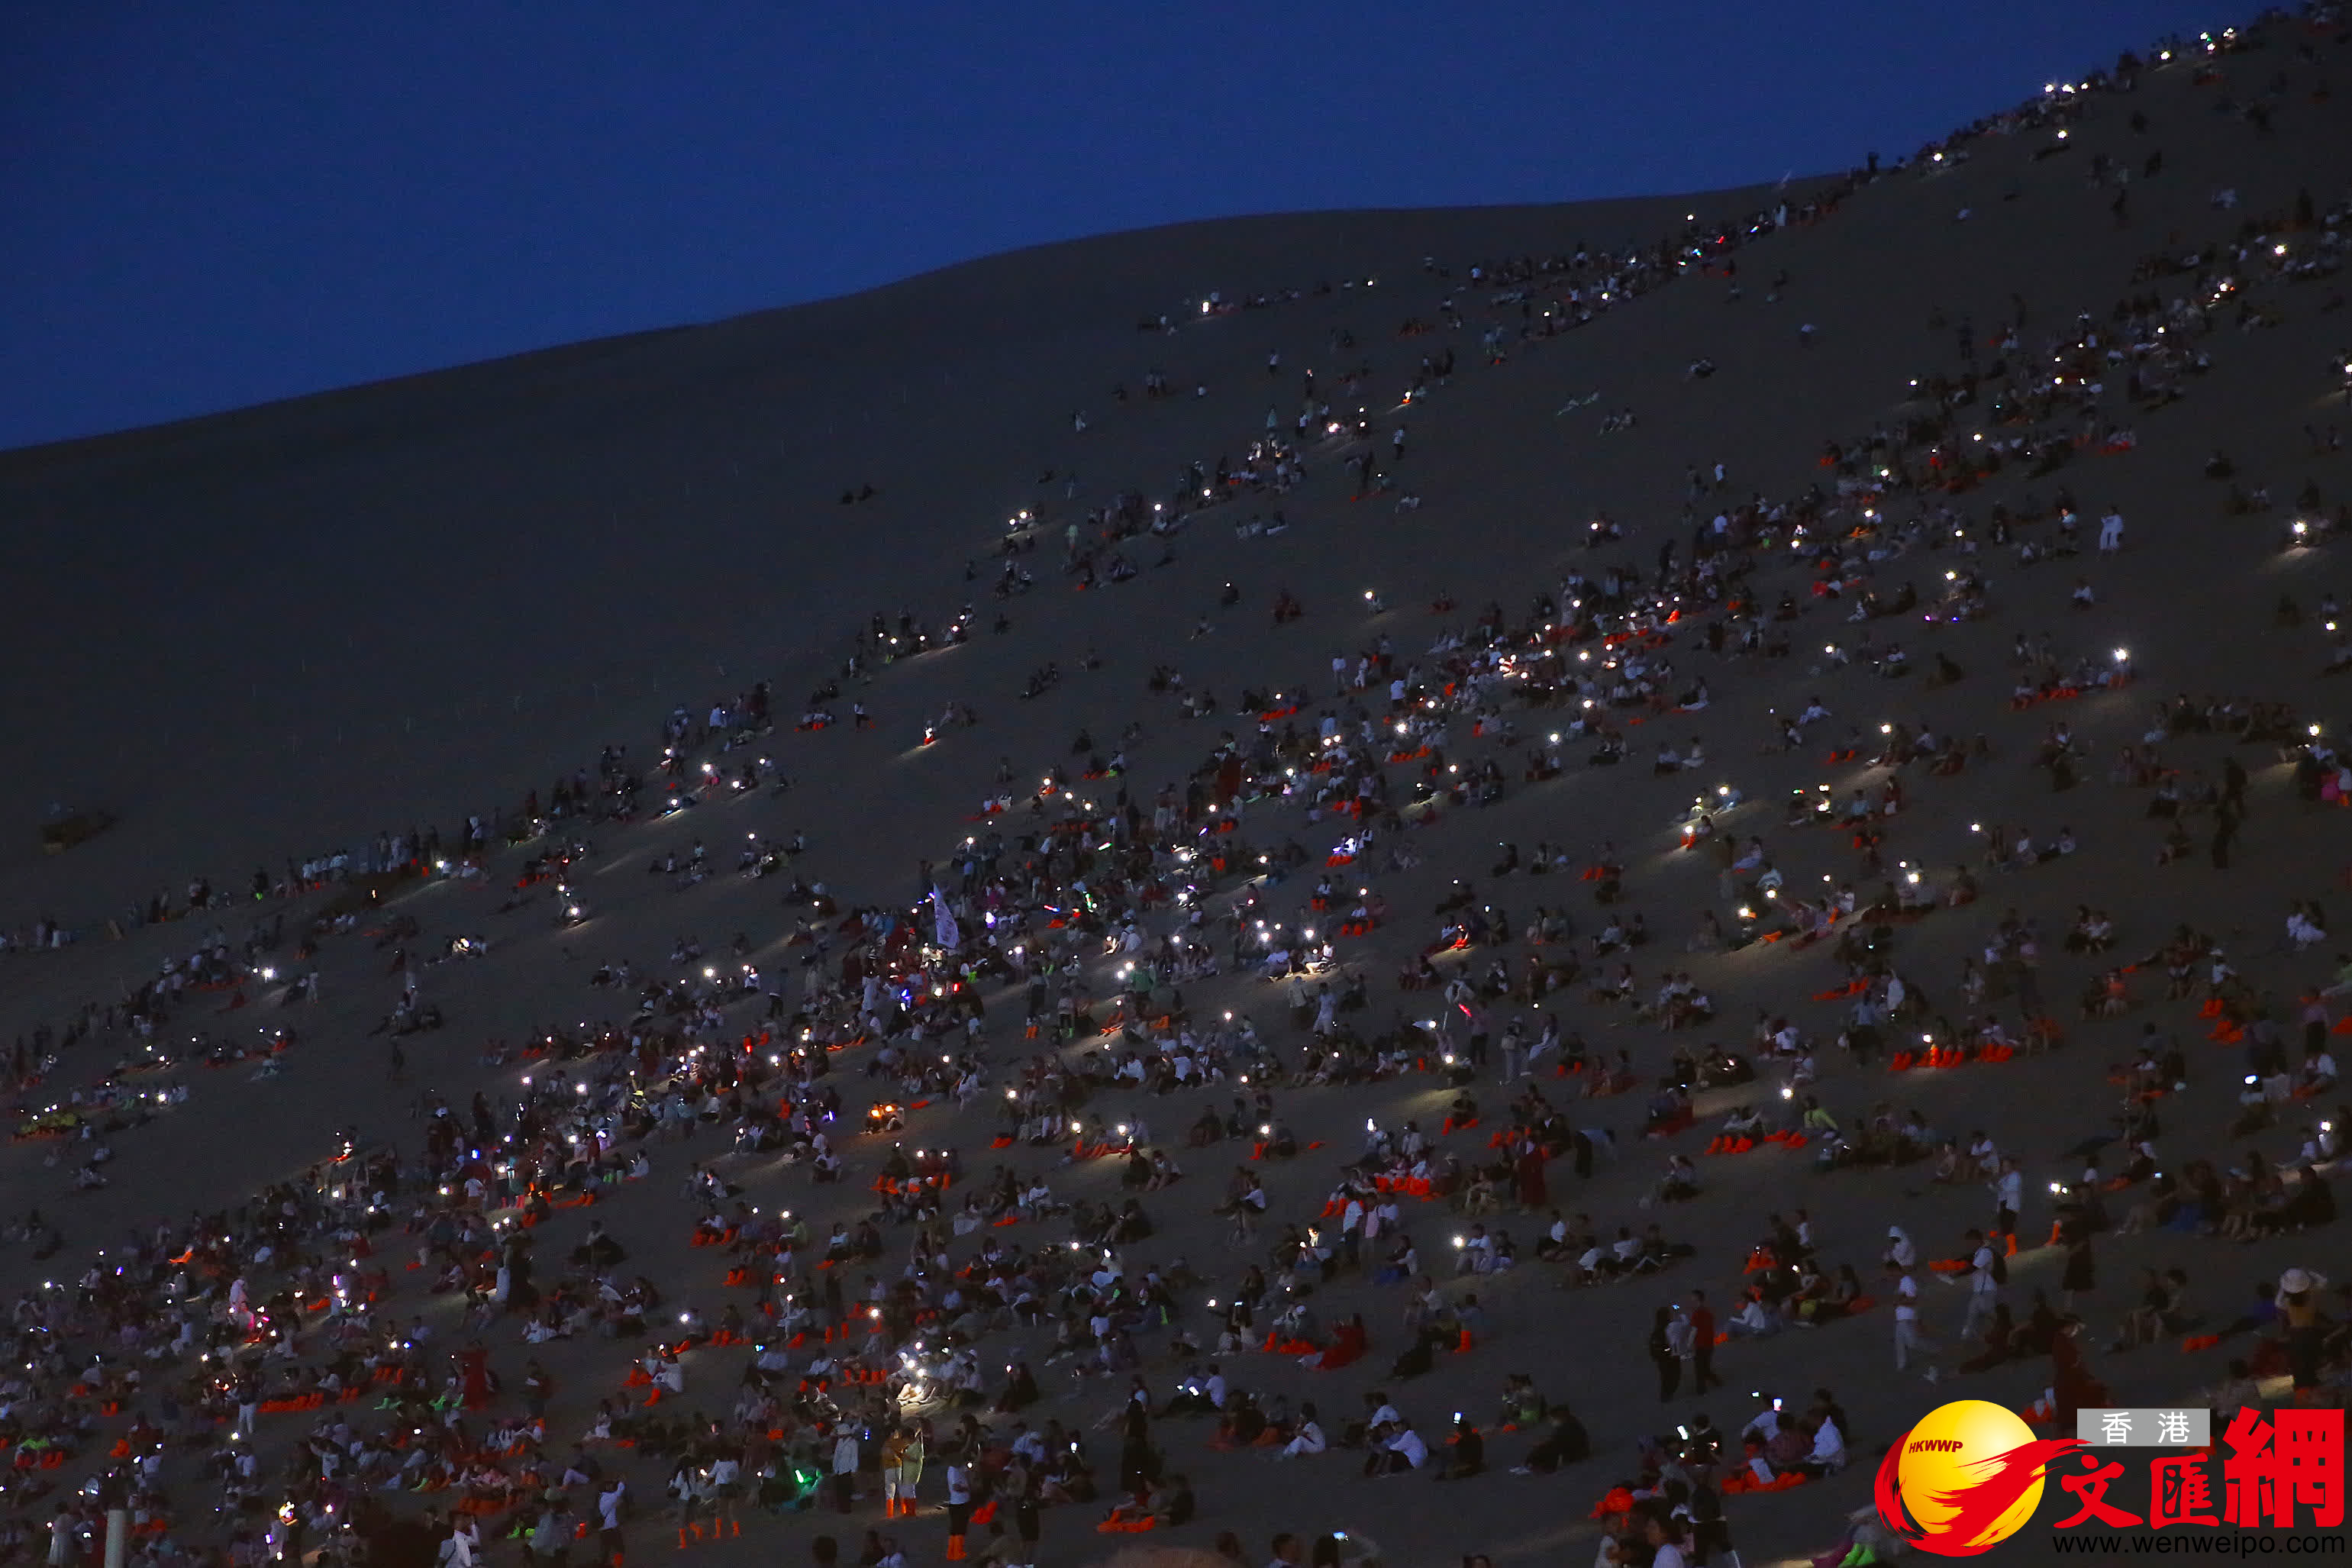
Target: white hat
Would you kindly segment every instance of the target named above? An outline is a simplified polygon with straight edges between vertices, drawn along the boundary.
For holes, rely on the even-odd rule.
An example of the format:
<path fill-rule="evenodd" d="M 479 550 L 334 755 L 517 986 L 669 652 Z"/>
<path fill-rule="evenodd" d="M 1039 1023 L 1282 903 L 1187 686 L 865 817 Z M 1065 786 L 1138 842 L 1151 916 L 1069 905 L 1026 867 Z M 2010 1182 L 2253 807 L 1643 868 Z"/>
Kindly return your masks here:
<path fill-rule="evenodd" d="M 2311 1289 L 2313 1284 L 2312 1277 L 2301 1268 L 2289 1268 L 2281 1274 L 2278 1280 L 2278 1289 L 2284 1294 L 2299 1294 Z"/>

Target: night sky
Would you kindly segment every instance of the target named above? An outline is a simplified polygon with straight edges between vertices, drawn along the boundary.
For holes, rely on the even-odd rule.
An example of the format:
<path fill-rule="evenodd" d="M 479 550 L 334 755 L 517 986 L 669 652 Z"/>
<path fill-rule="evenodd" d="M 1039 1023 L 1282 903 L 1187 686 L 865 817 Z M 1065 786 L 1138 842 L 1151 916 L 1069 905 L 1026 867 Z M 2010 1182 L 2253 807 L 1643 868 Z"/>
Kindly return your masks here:
<path fill-rule="evenodd" d="M 214 4 L 0 6 L 0 448 L 100 432 L 619 331 L 698 321 L 838 293 L 1020 245 L 1191 218 L 1275 210 L 1565 200 L 1739 184 L 1889 156 L 2161 34 L 2240 19 L 2224 0 L 1942 6 L 1553 4 L 1332 5 L 621 4 Z"/>

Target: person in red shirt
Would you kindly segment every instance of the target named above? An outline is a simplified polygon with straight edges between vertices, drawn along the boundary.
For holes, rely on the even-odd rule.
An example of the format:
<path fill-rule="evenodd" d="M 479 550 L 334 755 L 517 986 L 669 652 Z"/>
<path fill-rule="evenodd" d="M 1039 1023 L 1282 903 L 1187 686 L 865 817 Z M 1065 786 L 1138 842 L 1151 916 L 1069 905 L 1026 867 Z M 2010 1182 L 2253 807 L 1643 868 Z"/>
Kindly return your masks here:
<path fill-rule="evenodd" d="M 1692 1335 L 1695 1375 L 1694 1393 L 1702 1395 L 1712 1386 L 1721 1386 L 1723 1381 L 1711 1368 L 1717 1336 L 1716 1321 L 1703 1289 L 1692 1291 L 1693 1304 L 1689 1315 Z"/>

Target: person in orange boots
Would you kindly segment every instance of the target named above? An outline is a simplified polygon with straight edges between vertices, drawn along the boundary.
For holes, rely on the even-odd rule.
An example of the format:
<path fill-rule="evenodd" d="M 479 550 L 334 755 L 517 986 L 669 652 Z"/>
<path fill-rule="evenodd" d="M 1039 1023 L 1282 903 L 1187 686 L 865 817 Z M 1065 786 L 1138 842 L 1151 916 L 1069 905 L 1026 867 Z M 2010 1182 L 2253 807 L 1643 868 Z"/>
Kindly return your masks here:
<path fill-rule="evenodd" d="M 900 1456 L 898 1472 L 901 1517 L 914 1517 L 919 1510 L 919 1489 L 926 1458 L 929 1433 L 929 1421 L 920 1420 L 908 1426 L 906 1445 Z"/>
<path fill-rule="evenodd" d="M 625 1550 L 623 1523 L 627 1506 L 628 1488 L 625 1480 L 616 1477 L 597 1492 L 596 1504 L 599 1520 L 600 1568 L 625 1568 Z"/>
<path fill-rule="evenodd" d="M 689 1452 L 680 1458 L 666 1489 L 671 1500 L 671 1517 L 676 1529 L 677 1548 L 682 1551 L 689 1544 L 689 1534 L 694 1542 L 700 1542 L 706 1534 L 700 1519 L 705 1484 L 693 1454 Z"/>
<path fill-rule="evenodd" d="M 902 1501 L 901 1491 L 902 1465 L 913 1436 L 910 1427 L 901 1425 L 893 1428 L 884 1441 L 880 1456 L 880 1468 L 884 1490 L 886 1518 L 895 1518 L 913 1511 L 909 1501 Z"/>
<path fill-rule="evenodd" d="M 707 1491 L 712 1539 L 740 1535 L 740 1502 L 745 1488 L 739 1451 L 731 1446 L 720 1448 L 709 1468 Z"/>
<path fill-rule="evenodd" d="M 966 1557 L 965 1539 L 971 1511 L 969 1471 L 964 1455 L 960 1450 L 951 1452 L 945 1468 L 946 1504 L 948 1532 L 945 1558 L 947 1562 L 961 1562 Z"/>

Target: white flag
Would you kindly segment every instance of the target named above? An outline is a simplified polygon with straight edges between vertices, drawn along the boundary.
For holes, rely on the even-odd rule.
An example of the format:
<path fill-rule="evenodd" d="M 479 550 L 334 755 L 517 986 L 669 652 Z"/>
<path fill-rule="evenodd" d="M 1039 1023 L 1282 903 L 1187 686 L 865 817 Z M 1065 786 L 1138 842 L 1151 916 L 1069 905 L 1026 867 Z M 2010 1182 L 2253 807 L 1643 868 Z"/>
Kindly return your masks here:
<path fill-rule="evenodd" d="M 935 939 L 938 945 L 948 952 L 955 952 L 961 945 L 960 931 L 942 889 L 935 885 L 929 895 L 935 920 Z"/>

